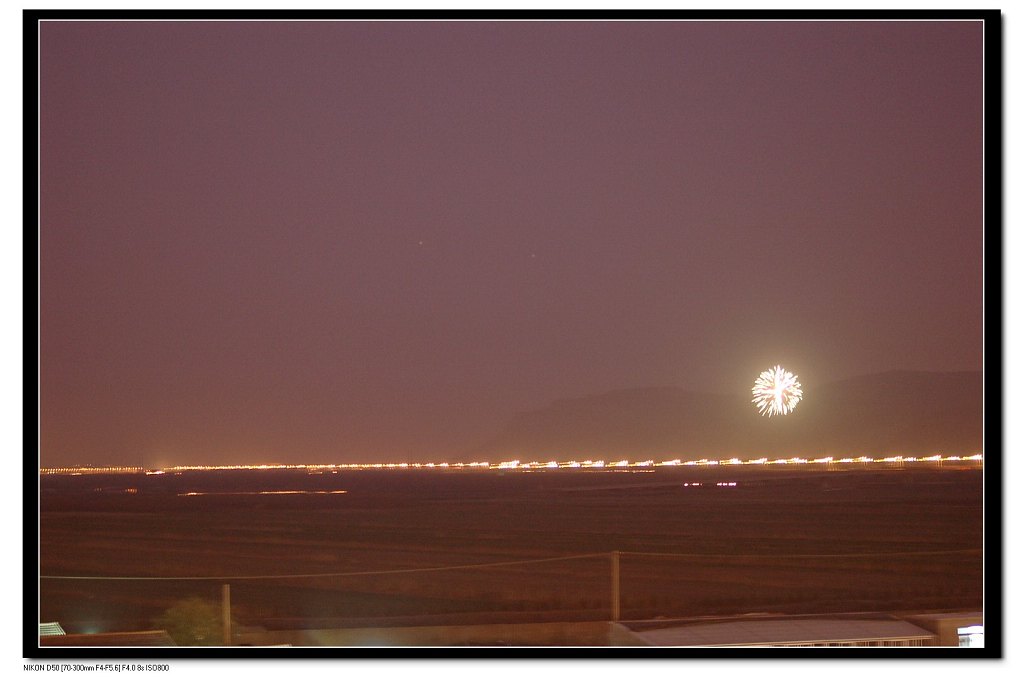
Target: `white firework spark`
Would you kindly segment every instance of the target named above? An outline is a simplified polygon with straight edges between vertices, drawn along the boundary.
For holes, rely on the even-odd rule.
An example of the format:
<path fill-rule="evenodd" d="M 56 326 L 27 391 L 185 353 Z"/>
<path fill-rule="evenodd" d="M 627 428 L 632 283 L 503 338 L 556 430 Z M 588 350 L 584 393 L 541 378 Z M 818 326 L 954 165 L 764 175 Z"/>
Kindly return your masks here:
<path fill-rule="evenodd" d="M 778 365 L 773 368 L 762 372 L 755 382 L 752 391 L 753 397 L 752 401 L 758 408 L 761 416 L 785 415 L 793 411 L 802 398 L 802 390 L 796 376 Z"/>

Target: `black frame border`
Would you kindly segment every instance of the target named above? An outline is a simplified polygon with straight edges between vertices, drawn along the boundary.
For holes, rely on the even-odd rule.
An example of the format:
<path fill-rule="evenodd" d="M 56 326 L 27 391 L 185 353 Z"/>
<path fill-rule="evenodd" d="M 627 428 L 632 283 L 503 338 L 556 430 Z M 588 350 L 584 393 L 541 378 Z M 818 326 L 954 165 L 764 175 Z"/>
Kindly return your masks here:
<path fill-rule="evenodd" d="M 1003 180 L 1003 44 L 1002 11 L 995 9 L 969 10 L 503 10 L 75 10 L 29 9 L 22 11 L 23 59 L 23 133 L 24 277 L 23 300 L 24 364 L 37 367 L 24 373 L 23 402 L 38 402 L 38 224 L 38 95 L 38 28 L 41 21 L 122 21 L 354 20 L 405 21 L 437 20 L 516 21 L 522 20 L 565 21 L 707 21 L 978 20 L 984 24 L 984 292 L 983 325 L 985 336 L 983 367 L 984 394 L 985 506 L 984 545 L 985 567 L 984 610 L 987 624 L 985 647 L 977 650 L 941 647 L 901 648 L 797 648 L 584 647 L 458 648 L 410 647 L 388 648 L 289 648 L 285 651 L 268 648 L 126 648 L 42 646 L 38 644 L 38 526 L 39 504 L 38 459 L 38 411 L 25 413 L 26 437 L 23 447 L 23 658 L 88 661 L 103 665 L 107 660 L 268 659 L 498 659 L 502 658 L 581 659 L 797 659 L 996 659 L 1004 657 L 1005 614 L 1002 603 L 1004 574 L 1003 477 L 1004 340 L 1003 305 Z"/>

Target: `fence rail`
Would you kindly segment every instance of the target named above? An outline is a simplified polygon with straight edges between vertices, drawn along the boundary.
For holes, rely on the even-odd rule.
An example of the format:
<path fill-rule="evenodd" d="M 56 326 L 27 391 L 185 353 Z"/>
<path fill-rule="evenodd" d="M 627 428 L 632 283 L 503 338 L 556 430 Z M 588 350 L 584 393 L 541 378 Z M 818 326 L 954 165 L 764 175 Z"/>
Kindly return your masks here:
<path fill-rule="evenodd" d="M 981 554 L 982 548 L 952 550 L 889 552 L 862 552 L 842 554 L 741 554 L 719 553 L 682 553 L 615 551 L 589 553 L 547 558 L 418 568 L 323 573 L 303 573 L 276 575 L 213 575 L 191 576 L 111 576 L 89 575 L 40 575 L 39 579 L 60 580 L 154 581 L 194 581 L 259 580 L 324 578 L 449 571 L 521 565 L 601 557 L 630 556 L 693 558 L 756 559 L 772 560 L 783 559 L 821 559 L 844 558 L 909 557 L 966 554 Z"/>

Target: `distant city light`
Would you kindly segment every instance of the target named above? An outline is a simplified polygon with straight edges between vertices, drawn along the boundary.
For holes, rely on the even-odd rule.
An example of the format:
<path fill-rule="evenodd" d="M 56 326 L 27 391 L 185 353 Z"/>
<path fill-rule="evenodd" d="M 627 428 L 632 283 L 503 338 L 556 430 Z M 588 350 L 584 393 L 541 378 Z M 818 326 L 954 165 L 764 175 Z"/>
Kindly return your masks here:
<path fill-rule="evenodd" d="M 151 476 L 163 475 L 169 472 L 177 474 L 188 471 L 283 470 L 303 470 L 309 473 L 367 470 L 399 471 L 412 469 L 439 472 L 458 470 L 536 470 L 557 471 L 567 469 L 635 469 L 639 472 L 650 472 L 650 466 L 699 466 L 704 467 L 750 465 L 793 465 L 816 464 L 823 465 L 844 464 L 900 464 L 914 462 L 983 462 L 983 453 L 968 454 L 935 454 L 919 457 L 900 455 L 874 457 L 865 455 L 835 458 L 831 456 L 810 459 L 799 456 L 783 457 L 772 459 L 764 456 L 745 460 L 734 457 L 719 460 L 705 458 L 683 461 L 678 458 L 662 461 L 647 459 L 636 461 L 621 459 L 607 463 L 603 460 L 567 461 L 529 461 L 511 460 L 494 463 L 485 461 L 465 462 L 393 462 L 326 464 L 181 465 L 160 469 L 147 469 L 140 467 L 114 466 L 109 467 L 93 466 L 40 468 L 41 475 L 140 474 Z"/>

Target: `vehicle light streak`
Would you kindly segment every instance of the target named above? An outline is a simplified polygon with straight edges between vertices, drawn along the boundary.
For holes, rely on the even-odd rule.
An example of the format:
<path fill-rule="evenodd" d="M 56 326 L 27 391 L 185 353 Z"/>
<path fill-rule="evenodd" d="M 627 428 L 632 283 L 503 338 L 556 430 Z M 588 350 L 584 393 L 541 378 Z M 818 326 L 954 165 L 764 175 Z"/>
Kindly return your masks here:
<path fill-rule="evenodd" d="M 236 495 L 324 495 L 347 494 L 347 490 L 333 490 L 327 491 L 305 490 L 280 490 L 276 491 L 245 491 L 223 492 L 212 492 L 192 491 L 184 493 L 180 493 L 176 496 L 213 496 Z"/>

